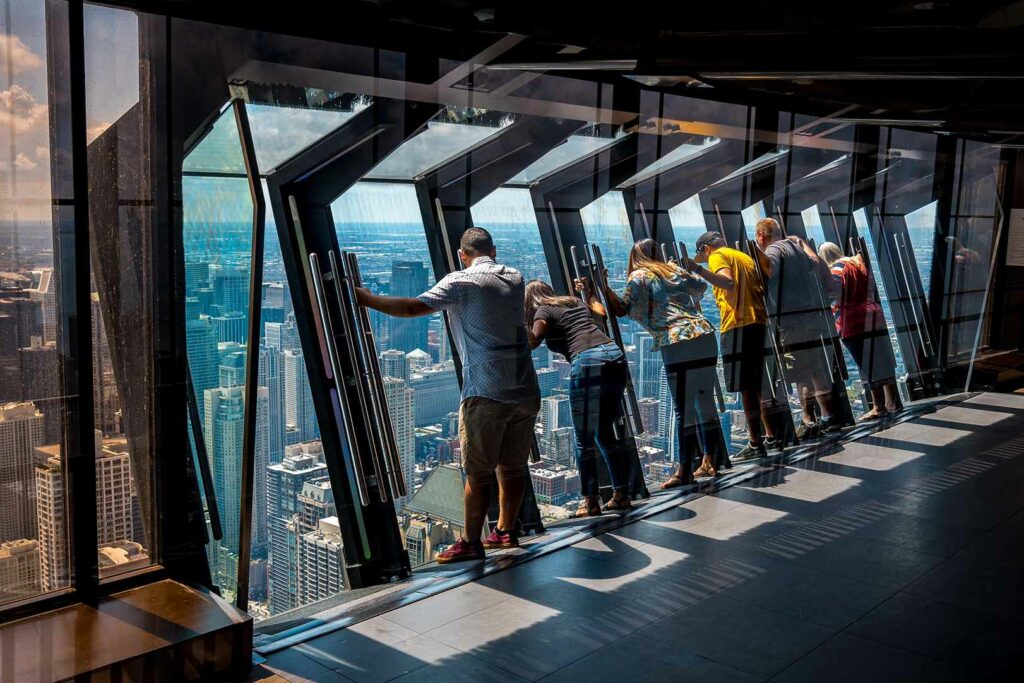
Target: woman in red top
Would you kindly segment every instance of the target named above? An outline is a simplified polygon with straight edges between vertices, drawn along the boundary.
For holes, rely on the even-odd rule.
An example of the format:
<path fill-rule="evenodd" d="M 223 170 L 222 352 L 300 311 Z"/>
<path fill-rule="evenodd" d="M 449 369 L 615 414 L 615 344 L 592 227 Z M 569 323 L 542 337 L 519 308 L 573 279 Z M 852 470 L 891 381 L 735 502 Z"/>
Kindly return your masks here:
<path fill-rule="evenodd" d="M 828 264 L 838 291 L 833 304 L 837 329 L 843 344 L 854 359 L 860 371 L 861 379 L 871 392 L 873 408 L 860 419 L 865 420 L 875 419 L 903 410 L 895 379 L 895 360 L 883 311 L 879 301 L 873 277 L 861 256 L 845 257 L 837 244 L 826 242 L 819 247 L 819 256 Z"/>

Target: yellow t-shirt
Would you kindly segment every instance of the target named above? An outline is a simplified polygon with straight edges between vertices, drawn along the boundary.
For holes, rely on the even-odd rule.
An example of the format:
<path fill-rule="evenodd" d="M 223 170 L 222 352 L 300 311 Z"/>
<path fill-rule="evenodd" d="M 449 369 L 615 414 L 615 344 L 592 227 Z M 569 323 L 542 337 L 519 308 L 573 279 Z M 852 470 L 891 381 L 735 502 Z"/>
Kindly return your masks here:
<path fill-rule="evenodd" d="M 708 269 L 715 273 L 724 268 L 729 268 L 735 285 L 731 290 L 713 286 L 713 293 L 720 312 L 721 322 L 720 331 L 724 333 L 731 329 L 758 323 L 766 323 L 767 319 L 763 290 L 752 258 L 743 252 L 727 247 L 722 247 L 713 251 L 708 260 Z"/>

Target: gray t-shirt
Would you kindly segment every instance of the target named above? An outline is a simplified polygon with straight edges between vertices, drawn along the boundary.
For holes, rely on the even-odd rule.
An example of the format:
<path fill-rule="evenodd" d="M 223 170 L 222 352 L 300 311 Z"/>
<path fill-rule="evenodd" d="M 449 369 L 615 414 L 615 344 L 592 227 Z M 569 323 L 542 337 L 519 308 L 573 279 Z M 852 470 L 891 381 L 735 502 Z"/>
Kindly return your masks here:
<path fill-rule="evenodd" d="M 812 325 L 816 328 L 820 326 L 822 303 L 814 264 L 796 241 L 787 238 L 778 240 L 765 248 L 764 253 L 771 265 L 772 274 L 767 284 L 767 293 L 769 301 L 769 315 L 776 316 L 781 329 Z"/>
<path fill-rule="evenodd" d="M 482 397 L 501 402 L 524 402 L 539 399 L 539 388 L 533 365 L 524 319 L 524 279 L 514 268 L 498 264 L 488 257 L 478 257 L 469 268 L 448 275 L 417 299 L 436 311 L 447 310 L 455 344 L 461 358 L 463 374 L 462 398 Z"/>

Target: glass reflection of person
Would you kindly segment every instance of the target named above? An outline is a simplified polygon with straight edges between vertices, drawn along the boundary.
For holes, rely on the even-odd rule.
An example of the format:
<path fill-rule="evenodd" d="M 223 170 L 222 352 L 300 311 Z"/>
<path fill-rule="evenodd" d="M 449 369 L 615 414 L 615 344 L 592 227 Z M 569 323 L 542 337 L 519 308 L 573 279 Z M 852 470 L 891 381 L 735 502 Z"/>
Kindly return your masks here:
<path fill-rule="evenodd" d="M 440 563 L 483 558 L 485 548 L 517 547 L 516 520 L 525 489 L 529 457 L 540 400 L 524 319 L 524 280 L 517 270 L 495 262 L 496 251 L 490 232 L 474 226 L 462 234 L 459 255 L 465 269 L 450 273 L 419 297 L 392 297 L 376 295 L 363 288 L 356 291 L 359 304 L 397 317 L 422 317 L 442 310 L 448 313 L 454 341 L 462 359 L 463 381 L 459 418 L 459 433 L 462 463 L 466 478 L 464 493 L 465 535 L 435 557 Z M 494 531 L 481 542 L 486 515 L 491 501 L 491 480 L 496 471 L 500 514 Z"/>
<path fill-rule="evenodd" d="M 860 254 L 850 257 L 844 256 L 838 245 L 826 241 L 818 248 L 818 253 L 828 266 L 835 283 L 833 310 L 840 339 L 858 366 L 862 382 L 868 387 L 872 398 L 872 408 L 860 420 L 879 419 L 903 409 L 895 379 L 896 364 L 887 326 L 879 300 L 873 276 Z"/>
<path fill-rule="evenodd" d="M 778 221 L 771 217 L 758 220 L 755 229 L 755 239 L 762 254 L 763 270 L 767 278 L 767 297 L 778 325 L 781 348 L 790 365 L 786 373 L 789 380 L 795 382 L 802 409 L 802 423 L 795 432 L 799 439 L 810 438 L 820 433 L 838 432 L 840 428 L 832 413 L 832 383 L 829 357 L 825 349 L 825 339 L 831 337 L 830 323 L 822 311 L 823 300 L 820 295 L 819 267 L 823 267 L 819 258 L 807 242 L 796 236 L 785 237 Z M 812 397 L 821 419 L 816 419 Z"/>
<path fill-rule="evenodd" d="M 662 485 L 667 489 L 692 483 L 695 477 L 715 476 L 718 470 L 732 466 L 726 452 L 717 446 L 721 440 L 712 438 L 713 430 L 718 428 L 715 402 L 716 362 L 718 352 L 713 327 L 695 304 L 707 289 L 707 285 L 679 266 L 659 260 L 655 240 L 645 239 L 635 243 L 629 254 L 627 283 L 621 298 L 609 286 L 606 293 L 612 312 L 621 317 L 628 316 L 639 323 L 654 339 L 654 350 L 660 350 L 664 361 L 668 386 L 674 401 L 678 436 L 679 463 L 675 474 Z M 701 466 L 694 472 L 692 461 L 698 453 L 702 458 Z M 671 430 L 672 425 L 664 425 L 662 429 Z"/>
<path fill-rule="evenodd" d="M 764 377 L 767 317 L 764 292 L 753 260 L 749 255 L 727 246 L 724 238 L 719 232 L 706 232 L 699 237 L 695 245 L 695 256 L 685 266 L 711 285 L 721 318 L 721 350 L 726 390 L 740 393 L 749 439 L 748 444 L 732 458 L 734 462 L 766 456 L 767 446 L 778 447 L 768 416 L 768 407 L 762 400 L 762 386 Z"/>
<path fill-rule="evenodd" d="M 614 494 L 604 508 L 608 510 L 625 510 L 631 507 L 628 491 L 631 452 L 626 431 L 616 431 L 615 424 L 621 419 L 623 399 L 628 377 L 628 366 L 622 350 L 602 331 L 598 321 L 605 316 L 605 309 L 592 295 L 590 284 L 582 281 L 576 285 L 585 295 L 586 302 L 573 296 L 557 296 L 549 284 L 541 280 L 532 280 L 526 284 L 526 316 L 533 349 L 545 341 L 551 351 L 565 356 L 570 363 L 569 398 L 577 445 L 577 457 L 584 503 L 575 513 L 576 518 L 602 514 L 596 456 L 599 449 L 606 463 Z"/>

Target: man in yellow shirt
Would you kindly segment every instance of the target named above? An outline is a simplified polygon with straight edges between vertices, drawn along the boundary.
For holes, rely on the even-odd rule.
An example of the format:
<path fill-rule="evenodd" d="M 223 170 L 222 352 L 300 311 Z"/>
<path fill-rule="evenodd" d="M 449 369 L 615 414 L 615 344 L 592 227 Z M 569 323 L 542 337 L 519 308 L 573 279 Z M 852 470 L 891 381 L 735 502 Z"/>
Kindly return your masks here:
<path fill-rule="evenodd" d="M 721 316 L 721 350 L 727 391 L 740 392 L 750 443 L 731 459 L 735 462 L 766 456 L 766 446 L 776 444 L 761 395 L 765 365 L 765 347 L 767 318 L 763 288 L 753 260 L 745 253 L 728 247 L 719 232 L 705 232 L 696 242 L 695 260 L 686 267 L 712 285 L 714 295 Z M 765 434 L 764 440 L 761 432 L 762 422 Z"/>

